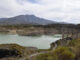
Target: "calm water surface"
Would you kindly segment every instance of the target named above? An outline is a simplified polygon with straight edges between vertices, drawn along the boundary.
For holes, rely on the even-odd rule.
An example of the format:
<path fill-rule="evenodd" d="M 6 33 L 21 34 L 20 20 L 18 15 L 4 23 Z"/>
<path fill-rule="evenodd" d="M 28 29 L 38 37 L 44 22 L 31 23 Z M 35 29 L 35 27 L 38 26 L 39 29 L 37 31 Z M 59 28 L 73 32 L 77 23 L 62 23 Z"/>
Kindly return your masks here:
<path fill-rule="evenodd" d="M 46 49 L 50 48 L 50 44 L 53 42 L 54 42 L 62 37 L 61 36 L 61 35 L 47 36 L 45 35 L 32 37 L 30 36 L 24 36 L 14 35 L 4 34 L 0 34 L 0 44 L 13 43 L 14 43 L 24 46 L 36 47 L 40 49 Z"/>

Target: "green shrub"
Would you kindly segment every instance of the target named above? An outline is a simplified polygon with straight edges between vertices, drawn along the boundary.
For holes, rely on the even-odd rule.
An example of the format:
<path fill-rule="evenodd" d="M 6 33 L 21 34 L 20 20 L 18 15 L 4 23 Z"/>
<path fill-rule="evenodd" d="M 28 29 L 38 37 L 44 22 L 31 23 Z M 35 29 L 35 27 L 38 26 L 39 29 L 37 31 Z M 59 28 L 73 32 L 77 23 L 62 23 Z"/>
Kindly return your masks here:
<path fill-rule="evenodd" d="M 37 59 L 38 60 L 48 60 L 48 58 L 49 54 L 42 54 L 38 56 Z"/>
<path fill-rule="evenodd" d="M 72 48 L 72 50 L 76 56 L 77 59 L 80 59 L 80 44 L 76 45 L 76 46 Z"/>
<path fill-rule="evenodd" d="M 76 40 L 73 40 L 69 42 L 68 46 L 75 46 L 76 44 Z"/>
<path fill-rule="evenodd" d="M 70 48 L 64 47 L 58 47 L 56 50 L 50 53 L 44 54 L 39 55 L 37 58 L 37 60 L 74 60 L 75 58 L 75 54 L 72 53 L 69 49 Z"/>
<path fill-rule="evenodd" d="M 60 47 L 58 48 L 53 52 L 55 56 L 56 54 L 58 56 L 58 60 L 74 60 L 75 56 L 68 48 L 64 47 Z"/>

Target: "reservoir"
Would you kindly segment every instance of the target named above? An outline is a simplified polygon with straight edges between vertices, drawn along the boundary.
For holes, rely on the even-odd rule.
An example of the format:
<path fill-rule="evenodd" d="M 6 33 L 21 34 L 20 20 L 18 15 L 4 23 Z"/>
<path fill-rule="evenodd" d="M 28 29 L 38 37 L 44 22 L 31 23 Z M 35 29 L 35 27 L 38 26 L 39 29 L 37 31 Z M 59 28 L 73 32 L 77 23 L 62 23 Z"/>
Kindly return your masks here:
<path fill-rule="evenodd" d="M 11 43 L 16 44 L 18 44 L 22 46 L 29 47 L 37 47 L 39 49 L 46 49 L 50 48 L 50 44 L 53 42 L 55 42 L 55 41 L 60 39 L 62 36 L 59 34 L 54 35 L 50 36 L 51 35 L 47 36 L 49 35 L 36 36 L 22 36 L 16 35 L 4 34 L 0 34 L 0 44 L 13 44 Z"/>

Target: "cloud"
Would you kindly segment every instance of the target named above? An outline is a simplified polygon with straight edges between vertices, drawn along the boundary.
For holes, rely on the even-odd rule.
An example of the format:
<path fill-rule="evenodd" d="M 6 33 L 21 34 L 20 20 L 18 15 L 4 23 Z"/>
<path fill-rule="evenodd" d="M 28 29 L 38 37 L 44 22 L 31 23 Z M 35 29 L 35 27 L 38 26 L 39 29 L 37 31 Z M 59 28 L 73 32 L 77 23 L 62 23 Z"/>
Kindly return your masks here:
<path fill-rule="evenodd" d="M 36 0 L 26 0 L 32 3 L 38 3 L 38 1 Z"/>
<path fill-rule="evenodd" d="M 24 14 L 33 14 L 40 17 L 45 18 L 50 20 L 51 18 L 51 20 L 60 21 L 68 22 L 73 23 L 80 23 L 80 17 L 79 19 L 80 15 L 80 0 L 0 0 L 0 16 L 1 18 L 6 17 L 10 17 L 19 15 Z"/>

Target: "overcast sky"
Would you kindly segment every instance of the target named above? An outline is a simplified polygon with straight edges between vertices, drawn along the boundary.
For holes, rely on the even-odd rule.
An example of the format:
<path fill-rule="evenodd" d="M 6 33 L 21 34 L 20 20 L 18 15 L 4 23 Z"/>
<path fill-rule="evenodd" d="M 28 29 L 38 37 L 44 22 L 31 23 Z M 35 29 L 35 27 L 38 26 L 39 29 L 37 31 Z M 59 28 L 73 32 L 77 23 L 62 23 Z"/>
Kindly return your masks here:
<path fill-rule="evenodd" d="M 61 21 L 65 22 L 76 23 L 80 23 L 80 0 L 0 0 L 0 18 L 9 17 L 20 15 L 27 14 L 31 14 L 35 15 L 39 17 L 45 18 L 51 20 L 58 21 L 62 22 Z"/>

